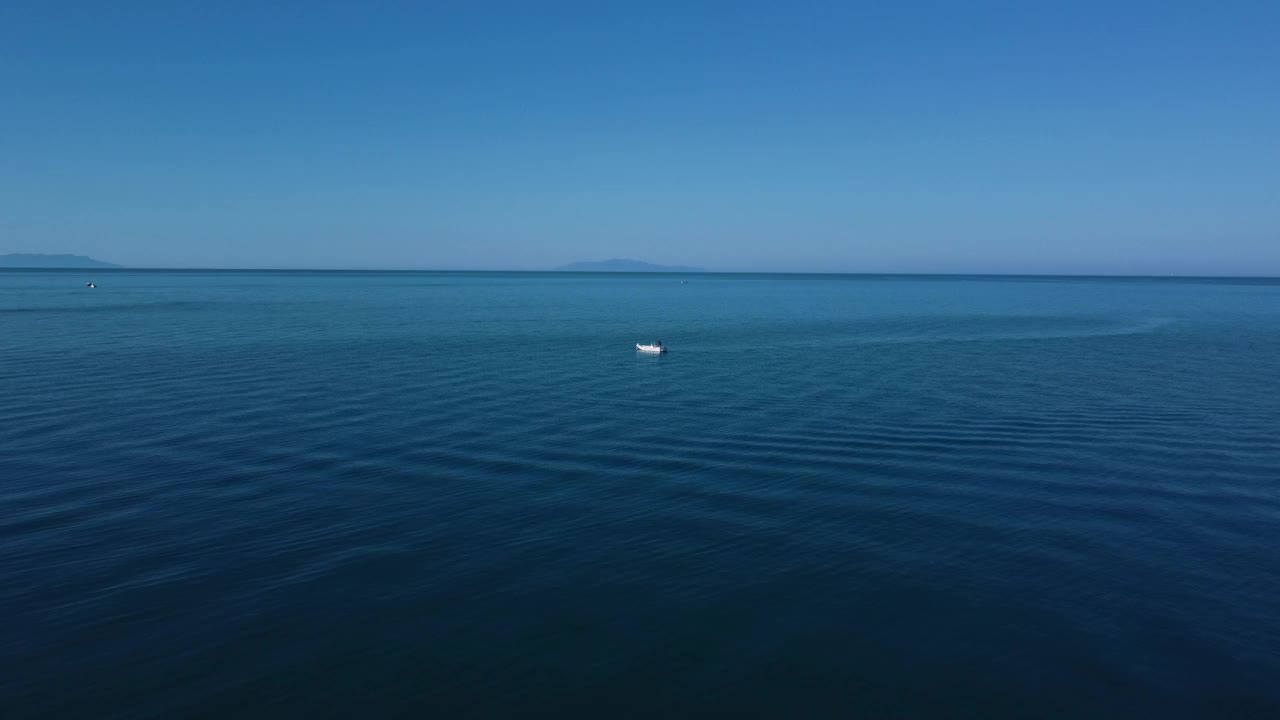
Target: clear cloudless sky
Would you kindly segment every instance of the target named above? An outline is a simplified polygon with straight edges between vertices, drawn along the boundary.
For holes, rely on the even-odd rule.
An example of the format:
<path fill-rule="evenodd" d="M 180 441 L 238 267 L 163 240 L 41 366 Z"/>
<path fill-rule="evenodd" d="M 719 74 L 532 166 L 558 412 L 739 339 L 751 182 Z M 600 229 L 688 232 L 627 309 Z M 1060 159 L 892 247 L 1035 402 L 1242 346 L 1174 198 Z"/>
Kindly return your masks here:
<path fill-rule="evenodd" d="M 234 2 L 7 2 L 0 3 L 0 252 L 74 252 L 133 266 L 204 267 L 546 268 L 573 261 L 623 257 L 724 270 L 1200 274 L 1280 274 L 1280 2 L 752 2 Z"/>

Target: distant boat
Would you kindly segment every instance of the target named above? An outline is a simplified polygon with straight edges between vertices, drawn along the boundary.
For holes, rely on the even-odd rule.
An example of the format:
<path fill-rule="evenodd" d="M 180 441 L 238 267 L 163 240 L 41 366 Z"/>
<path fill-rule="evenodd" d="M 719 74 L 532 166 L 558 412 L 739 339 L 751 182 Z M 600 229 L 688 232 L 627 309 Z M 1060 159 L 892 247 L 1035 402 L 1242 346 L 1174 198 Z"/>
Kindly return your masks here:
<path fill-rule="evenodd" d="M 688 284 L 688 281 L 686 280 L 681 280 L 681 284 Z"/>
<path fill-rule="evenodd" d="M 643 344 L 637 343 L 636 346 L 637 351 L 649 353 L 665 353 L 669 349 L 659 341 L 653 344 Z"/>
<path fill-rule="evenodd" d="M 96 284 L 91 281 L 87 283 L 86 282 L 86 287 L 91 288 L 96 288 Z"/>

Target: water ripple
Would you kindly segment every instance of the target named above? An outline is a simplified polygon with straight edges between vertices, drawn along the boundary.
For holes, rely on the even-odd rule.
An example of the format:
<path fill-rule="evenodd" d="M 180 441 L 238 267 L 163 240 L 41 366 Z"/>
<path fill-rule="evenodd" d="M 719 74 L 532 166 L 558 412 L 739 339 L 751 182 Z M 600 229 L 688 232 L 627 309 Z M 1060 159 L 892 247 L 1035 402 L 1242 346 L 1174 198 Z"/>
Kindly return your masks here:
<path fill-rule="evenodd" d="M 224 715 L 249 707 L 309 713 L 574 714 L 633 697 L 635 712 L 786 714 L 838 707 L 847 715 L 948 715 L 958 706 L 1009 714 L 1185 716 L 1208 706 L 1274 716 L 1280 570 L 1273 543 L 1280 520 L 1280 401 L 1271 386 L 1280 373 L 1280 301 L 1271 285 L 822 279 L 705 281 L 676 296 L 660 294 L 654 278 L 543 280 L 481 275 L 116 275 L 112 276 L 122 296 L 69 296 L 38 273 L 20 294 L 0 286 L 0 572 L 0 605 L 9 620 L 0 695 L 15 717 Z M 636 357 L 630 344 L 658 332 L 674 349 L 665 357 Z"/>

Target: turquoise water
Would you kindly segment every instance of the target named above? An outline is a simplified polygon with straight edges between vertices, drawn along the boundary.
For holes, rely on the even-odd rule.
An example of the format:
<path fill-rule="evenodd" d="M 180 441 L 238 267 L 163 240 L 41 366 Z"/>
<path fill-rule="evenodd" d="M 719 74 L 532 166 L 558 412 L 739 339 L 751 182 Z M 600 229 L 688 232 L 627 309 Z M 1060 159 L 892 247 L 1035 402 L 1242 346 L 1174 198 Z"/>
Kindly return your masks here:
<path fill-rule="evenodd" d="M 6 717 L 345 716 L 674 716 L 1273 717 L 1280 715 L 1280 431 L 1280 281 L 969 277 L 94 271 L 95 291 L 83 272 L 0 271 L 0 668 L 0 702 Z M 633 343 L 660 337 L 672 352 L 638 356 Z"/>

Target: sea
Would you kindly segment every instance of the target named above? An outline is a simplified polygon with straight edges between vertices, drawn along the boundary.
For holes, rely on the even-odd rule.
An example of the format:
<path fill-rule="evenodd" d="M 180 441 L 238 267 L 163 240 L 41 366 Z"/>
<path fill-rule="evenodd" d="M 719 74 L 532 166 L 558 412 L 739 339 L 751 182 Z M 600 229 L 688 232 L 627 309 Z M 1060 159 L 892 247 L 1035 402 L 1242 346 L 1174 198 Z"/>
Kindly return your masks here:
<path fill-rule="evenodd" d="M 0 713 L 4 718 L 405 717 L 1277 718 L 1280 707 L 1280 279 L 569 273 L 0 270 Z M 638 354 L 635 344 L 661 339 L 669 353 Z"/>

